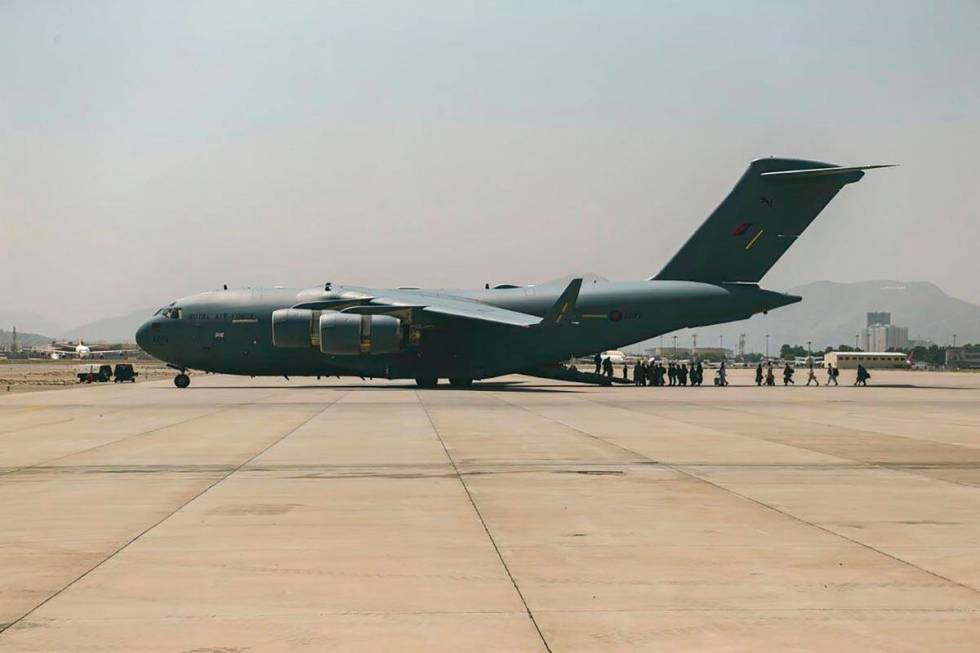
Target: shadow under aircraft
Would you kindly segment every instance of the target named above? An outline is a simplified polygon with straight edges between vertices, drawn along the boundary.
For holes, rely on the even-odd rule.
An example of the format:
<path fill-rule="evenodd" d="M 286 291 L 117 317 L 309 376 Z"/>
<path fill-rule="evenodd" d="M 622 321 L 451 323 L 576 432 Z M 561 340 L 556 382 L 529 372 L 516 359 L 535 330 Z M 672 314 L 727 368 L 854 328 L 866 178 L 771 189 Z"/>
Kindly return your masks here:
<path fill-rule="evenodd" d="M 380 289 L 330 283 L 307 289 L 222 290 L 197 294 L 168 304 L 140 327 L 135 337 L 140 347 L 177 370 L 175 384 L 182 388 L 190 384 L 189 370 L 253 376 L 348 376 L 414 380 L 421 387 L 435 387 L 442 378 L 457 387 L 511 373 L 562 379 L 557 363 L 573 357 L 621 347 L 682 328 L 736 321 L 800 301 L 801 297 L 759 288 L 759 281 L 842 188 L 861 179 L 867 169 L 887 166 L 843 167 L 815 161 L 780 158 L 754 160 L 726 198 L 655 277 L 641 281 L 583 284 L 580 277 L 565 285 L 504 286 L 474 290 Z"/>

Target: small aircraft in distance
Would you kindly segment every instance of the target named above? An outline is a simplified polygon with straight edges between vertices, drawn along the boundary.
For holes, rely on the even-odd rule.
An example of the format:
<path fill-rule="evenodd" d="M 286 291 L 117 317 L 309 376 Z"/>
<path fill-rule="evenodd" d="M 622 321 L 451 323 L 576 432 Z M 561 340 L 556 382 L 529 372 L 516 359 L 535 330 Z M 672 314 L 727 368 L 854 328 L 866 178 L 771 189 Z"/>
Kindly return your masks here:
<path fill-rule="evenodd" d="M 104 358 L 108 356 L 120 356 L 130 353 L 135 353 L 139 350 L 135 348 L 127 349 L 107 349 L 95 348 L 91 345 L 86 345 L 81 338 L 76 345 L 69 342 L 63 344 L 52 343 L 46 351 L 50 356 L 52 360 L 56 360 L 66 358 L 76 358 L 80 359 L 89 358 Z"/>

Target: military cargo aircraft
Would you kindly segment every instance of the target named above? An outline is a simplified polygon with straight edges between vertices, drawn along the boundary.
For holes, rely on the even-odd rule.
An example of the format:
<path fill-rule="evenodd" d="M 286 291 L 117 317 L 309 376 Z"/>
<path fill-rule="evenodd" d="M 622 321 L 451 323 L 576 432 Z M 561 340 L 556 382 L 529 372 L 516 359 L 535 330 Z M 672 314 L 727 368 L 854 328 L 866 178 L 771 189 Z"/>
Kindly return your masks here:
<path fill-rule="evenodd" d="M 572 357 L 617 348 L 682 328 L 736 321 L 799 301 L 803 298 L 763 289 L 757 284 L 843 186 L 860 180 L 867 169 L 890 166 L 841 166 L 809 160 L 766 158 L 753 161 L 727 197 L 656 276 L 642 281 L 584 284 L 578 277 L 566 285 L 509 286 L 469 290 L 378 289 L 330 283 L 307 289 L 227 290 L 201 293 L 164 306 L 136 332 L 136 339 L 141 348 L 178 370 L 174 383 L 182 389 L 190 385 L 188 370 L 244 375 L 376 377 L 413 380 L 423 388 L 435 387 L 442 378 L 457 387 L 468 387 L 475 381 L 512 373 L 553 378 L 554 364 Z"/>

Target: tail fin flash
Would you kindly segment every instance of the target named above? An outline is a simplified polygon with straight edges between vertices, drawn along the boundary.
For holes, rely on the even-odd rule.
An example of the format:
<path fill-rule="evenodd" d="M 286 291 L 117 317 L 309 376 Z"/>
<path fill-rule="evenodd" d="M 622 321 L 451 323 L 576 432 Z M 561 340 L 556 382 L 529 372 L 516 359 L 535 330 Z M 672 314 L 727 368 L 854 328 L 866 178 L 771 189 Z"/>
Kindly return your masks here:
<path fill-rule="evenodd" d="M 758 282 L 802 233 L 844 185 L 856 182 L 862 178 L 865 170 L 892 166 L 882 165 L 842 167 L 820 162 L 791 159 L 769 158 L 754 160 L 730 193 L 654 279 L 714 282 Z"/>

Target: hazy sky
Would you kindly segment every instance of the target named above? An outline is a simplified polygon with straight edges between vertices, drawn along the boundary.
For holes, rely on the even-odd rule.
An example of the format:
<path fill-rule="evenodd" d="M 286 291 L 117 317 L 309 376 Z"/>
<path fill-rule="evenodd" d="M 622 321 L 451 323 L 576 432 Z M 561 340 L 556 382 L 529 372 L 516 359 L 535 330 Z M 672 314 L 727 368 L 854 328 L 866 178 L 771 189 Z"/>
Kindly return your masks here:
<path fill-rule="evenodd" d="M 814 158 L 841 164 L 901 163 L 846 188 L 762 283 L 775 290 L 818 279 L 845 281 L 884 278 L 933 281 L 956 296 L 980 303 L 980 37 L 980 2 L 460 2 L 73 2 L 0 0 L 0 307 L 32 309 L 67 325 L 165 303 L 179 296 L 221 286 L 314 285 L 326 280 L 363 285 L 480 286 L 485 282 L 537 282 L 573 272 L 594 272 L 617 280 L 654 275 L 733 185 L 751 158 L 774 155 Z"/>

